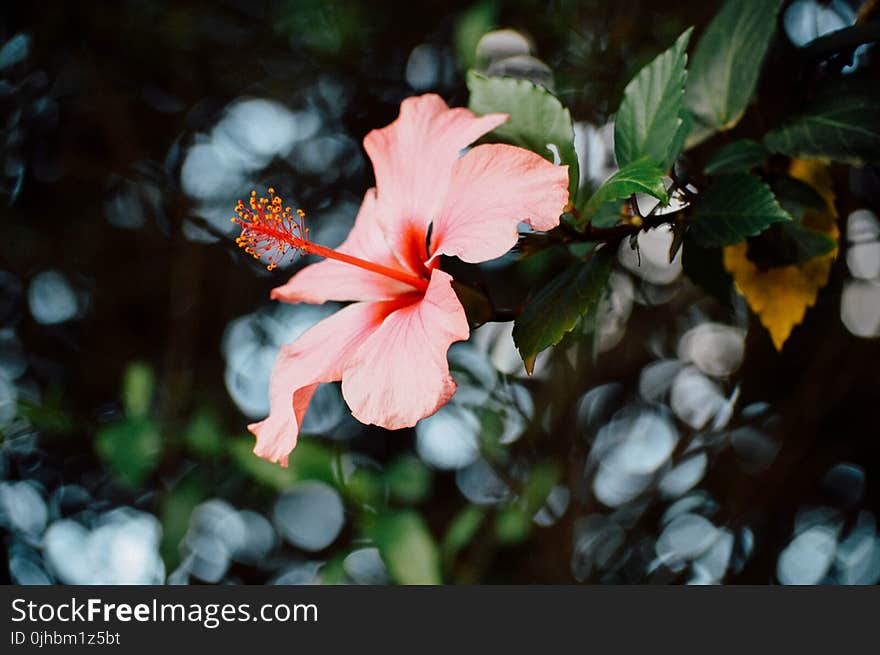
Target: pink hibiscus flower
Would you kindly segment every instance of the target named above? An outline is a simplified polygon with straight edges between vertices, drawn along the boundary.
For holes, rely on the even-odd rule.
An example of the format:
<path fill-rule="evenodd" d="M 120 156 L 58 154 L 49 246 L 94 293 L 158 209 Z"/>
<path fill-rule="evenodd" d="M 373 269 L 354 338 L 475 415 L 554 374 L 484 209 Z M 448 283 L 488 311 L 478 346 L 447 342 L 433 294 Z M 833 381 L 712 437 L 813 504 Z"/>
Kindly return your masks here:
<path fill-rule="evenodd" d="M 310 401 L 319 383 L 341 381 L 343 395 L 355 419 L 389 429 L 409 427 L 440 409 L 457 389 L 445 358 L 452 343 L 469 338 L 469 328 L 462 305 L 451 285 L 451 275 L 439 269 L 439 254 L 451 255 L 473 264 L 503 256 L 517 241 L 520 220 L 541 231 L 555 227 L 568 200 L 568 167 L 556 166 L 530 151 L 507 145 L 478 145 L 460 157 L 461 150 L 508 119 L 504 114 L 477 116 L 465 108 L 450 109 L 439 96 L 431 94 L 404 100 L 398 118 L 387 127 L 370 132 L 363 142 L 375 169 L 376 186 L 367 192 L 350 235 L 336 251 L 310 242 L 299 211 L 294 215 L 270 189 L 270 198 L 250 199 L 250 209 L 240 202 L 234 221 L 243 227 L 238 242 L 256 257 L 269 256 L 270 268 L 291 249 L 325 257 L 325 261 L 306 266 L 270 296 L 285 302 L 353 301 L 349 305 L 312 327 L 293 343 L 281 348 L 270 382 L 270 415 L 248 429 L 256 435 L 256 455 L 286 465 Z"/>

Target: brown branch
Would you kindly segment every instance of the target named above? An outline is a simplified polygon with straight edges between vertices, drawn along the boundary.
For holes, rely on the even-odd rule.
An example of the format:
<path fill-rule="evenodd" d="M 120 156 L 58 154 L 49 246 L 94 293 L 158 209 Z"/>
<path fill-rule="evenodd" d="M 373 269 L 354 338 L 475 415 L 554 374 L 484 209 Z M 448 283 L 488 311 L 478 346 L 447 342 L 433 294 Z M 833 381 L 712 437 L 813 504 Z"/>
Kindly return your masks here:
<path fill-rule="evenodd" d="M 880 0 L 865 0 L 859 9 L 855 23 L 857 25 L 863 24 L 871 20 L 880 10 Z"/>
<path fill-rule="evenodd" d="M 801 54 L 806 60 L 823 59 L 835 54 L 851 52 L 863 44 L 880 41 L 880 24 L 874 22 L 858 23 L 854 26 L 834 31 L 816 39 L 802 49 Z"/>
<path fill-rule="evenodd" d="M 601 243 L 614 246 L 620 243 L 624 239 L 645 231 L 666 225 L 674 225 L 682 220 L 689 205 L 685 205 L 680 210 L 663 214 L 653 214 L 643 217 L 636 215 L 631 218 L 629 222 L 605 228 L 598 228 L 589 223 L 580 231 L 571 224 L 562 222 L 560 226 L 549 232 L 541 234 L 526 234 L 521 236 L 516 248 L 526 256 L 554 246 L 578 243 Z M 582 221 L 581 214 L 572 207 L 567 213 L 575 217 L 576 222 Z"/>

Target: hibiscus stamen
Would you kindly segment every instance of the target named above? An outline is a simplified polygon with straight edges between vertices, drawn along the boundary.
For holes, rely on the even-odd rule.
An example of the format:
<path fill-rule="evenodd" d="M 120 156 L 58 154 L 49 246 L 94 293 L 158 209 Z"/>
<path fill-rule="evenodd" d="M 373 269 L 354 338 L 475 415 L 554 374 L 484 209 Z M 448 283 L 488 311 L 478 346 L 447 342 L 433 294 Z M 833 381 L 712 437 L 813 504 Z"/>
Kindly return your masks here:
<path fill-rule="evenodd" d="M 268 270 L 274 270 L 280 262 L 292 254 L 312 254 L 358 267 L 400 281 L 421 291 L 428 290 L 428 280 L 410 273 L 372 262 L 310 242 L 308 229 L 305 225 L 305 213 L 299 208 L 295 212 L 289 207 L 284 207 L 282 199 L 276 195 L 273 188 L 268 188 L 269 198 L 257 197 L 256 191 L 252 191 L 247 205 L 240 199 L 235 207 L 236 217 L 230 219 L 242 228 L 241 234 L 236 240 L 237 244 L 256 259 L 265 258 Z"/>

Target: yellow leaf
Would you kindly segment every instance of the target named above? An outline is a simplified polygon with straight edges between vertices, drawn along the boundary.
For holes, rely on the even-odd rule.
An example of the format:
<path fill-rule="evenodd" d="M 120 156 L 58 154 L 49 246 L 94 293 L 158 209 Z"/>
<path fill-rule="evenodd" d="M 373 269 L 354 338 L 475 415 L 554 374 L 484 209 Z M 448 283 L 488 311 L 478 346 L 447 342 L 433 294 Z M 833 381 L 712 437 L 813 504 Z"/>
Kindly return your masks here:
<path fill-rule="evenodd" d="M 819 290 L 827 283 L 832 263 L 838 252 L 837 248 L 828 254 L 813 258 L 797 266 L 789 266 L 760 270 L 747 256 L 747 243 L 744 241 L 724 249 L 724 266 L 732 275 L 738 292 L 746 298 L 749 306 L 769 332 L 776 349 L 780 351 L 794 327 L 802 321 L 807 309 L 815 303 Z M 802 220 L 803 225 L 821 232 L 838 242 L 839 236 L 836 220 L 838 215 L 834 205 L 834 194 L 827 166 L 812 160 L 792 160 L 788 175 L 810 185 L 825 199 L 827 207 L 825 211 L 807 211 Z"/>

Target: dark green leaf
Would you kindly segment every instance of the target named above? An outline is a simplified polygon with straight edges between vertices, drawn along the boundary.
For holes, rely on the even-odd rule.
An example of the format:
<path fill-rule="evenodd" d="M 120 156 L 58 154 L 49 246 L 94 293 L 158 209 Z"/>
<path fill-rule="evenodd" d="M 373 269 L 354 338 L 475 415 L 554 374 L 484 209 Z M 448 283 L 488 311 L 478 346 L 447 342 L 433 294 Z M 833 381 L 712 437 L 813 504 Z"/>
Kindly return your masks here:
<path fill-rule="evenodd" d="M 160 507 L 160 519 L 162 526 L 162 537 L 161 552 L 166 566 L 170 568 L 175 567 L 180 560 L 180 546 L 189 526 L 189 518 L 196 506 L 210 495 L 210 490 L 206 483 L 194 472 L 186 477 L 171 488 L 163 495 Z"/>
<path fill-rule="evenodd" d="M 382 503 L 385 496 L 385 483 L 380 472 L 368 467 L 357 467 L 345 477 L 344 482 L 340 484 L 340 488 L 347 501 L 360 508 L 373 508 Z"/>
<path fill-rule="evenodd" d="M 799 117 L 787 124 L 768 133 L 764 138 L 765 145 L 772 151 L 782 153 L 792 157 L 828 159 L 857 165 L 880 162 L 880 91 L 873 80 L 849 80 L 843 84 L 824 94 Z"/>
<path fill-rule="evenodd" d="M 505 428 L 505 421 L 500 411 L 496 408 L 480 406 L 474 408 L 474 412 L 480 423 L 479 441 L 481 453 L 488 459 L 504 456 L 504 445 L 501 441 Z"/>
<path fill-rule="evenodd" d="M 831 252 L 837 245 L 834 239 L 816 230 L 801 225 L 801 221 L 807 212 L 823 212 L 827 210 L 826 200 L 811 186 L 800 180 L 788 177 L 776 177 L 770 181 L 770 185 L 781 207 L 791 215 L 794 220 L 772 224 L 764 233 L 748 241 L 748 258 L 762 268 L 767 268 L 801 264 L 813 258 Z"/>
<path fill-rule="evenodd" d="M 682 261 L 683 271 L 691 281 L 711 296 L 717 299 L 723 306 L 727 307 L 731 305 L 733 286 L 733 278 L 725 268 L 723 262 L 722 248 L 705 248 L 695 241 L 688 230 L 684 236 L 682 252 Z"/>
<path fill-rule="evenodd" d="M 485 517 L 485 509 L 472 505 L 468 505 L 455 516 L 451 522 L 442 541 L 441 548 L 444 559 L 448 560 L 455 556 L 458 552 L 468 546 L 478 531 Z"/>
<path fill-rule="evenodd" d="M 578 163 L 574 143 L 573 123 L 569 111 L 556 97 L 543 87 L 526 80 L 511 78 L 489 78 L 470 70 L 466 79 L 470 92 L 469 108 L 479 115 L 494 113 L 506 113 L 511 117 L 491 134 L 499 140 L 529 149 L 554 162 L 553 151 L 547 146 L 554 145 L 558 151 L 562 164 L 569 165 L 570 193 L 574 199 L 579 180 Z"/>
<path fill-rule="evenodd" d="M 553 488 L 559 480 L 560 474 L 558 466 L 551 462 L 543 462 L 536 465 L 531 472 L 521 495 L 527 511 L 531 515 L 538 511 L 543 505 Z"/>
<path fill-rule="evenodd" d="M 784 246 L 783 255 L 793 264 L 800 264 L 816 257 L 828 254 L 838 246 L 835 239 L 821 232 L 793 223 L 779 223 L 778 225 L 782 233 L 782 241 Z"/>
<path fill-rule="evenodd" d="M 699 119 L 691 115 L 691 128 L 686 138 L 685 149 L 689 149 L 694 147 L 710 137 L 717 131 L 715 128 L 704 123 Z"/>
<path fill-rule="evenodd" d="M 693 128 L 693 119 L 688 109 L 682 108 L 679 115 L 681 121 L 668 151 L 668 157 L 662 163 L 661 168 L 665 171 L 671 169 L 676 160 L 683 150 L 690 134 Z"/>
<path fill-rule="evenodd" d="M 604 203 L 615 200 L 627 198 L 637 193 L 645 193 L 657 198 L 664 204 L 668 202 L 668 195 L 663 182 L 664 171 L 657 164 L 646 157 L 624 166 L 602 184 L 587 204 L 584 213 L 587 217 L 592 217 Z"/>
<path fill-rule="evenodd" d="M 488 299 L 484 293 L 464 283 L 457 280 L 453 280 L 452 285 L 455 292 L 465 311 L 468 321 L 472 326 L 481 325 L 493 319 L 494 311 Z"/>
<path fill-rule="evenodd" d="M 421 584 L 438 584 L 442 582 L 438 548 L 421 515 L 412 511 L 380 515 L 371 530 L 373 539 L 376 544 L 393 580 L 398 583 L 410 585 Z"/>
<path fill-rule="evenodd" d="M 699 40 L 691 62 L 685 103 L 701 126 L 694 132 L 702 138 L 713 130 L 726 130 L 732 128 L 744 113 L 758 80 L 763 60 L 776 27 L 776 15 L 783 0 L 727 0 Z"/>
<path fill-rule="evenodd" d="M 801 220 L 807 211 L 824 211 L 828 208 L 825 199 L 810 185 L 798 179 L 787 177 L 776 177 L 770 181 L 770 185 L 780 205 L 796 220 Z"/>
<path fill-rule="evenodd" d="M 773 223 L 780 221 L 790 221 L 791 217 L 779 204 L 768 186 L 753 174 L 737 173 L 721 177 L 705 191 L 700 194 L 696 202 L 691 227 L 691 234 L 697 242 L 705 247 L 725 246 L 737 243 L 747 237 L 757 235 Z"/>
<path fill-rule="evenodd" d="M 661 54 L 639 72 L 626 87 L 623 100 L 615 118 L 614 140 L 617 162 L 620 168 L 645 157 L 659 165 L 676 157 L 671 151 L 683 123 L 681 115 L 684 97 L 684 87 L 687 76 L 686 68 L 687 58 L 686 50 L 692 29 L 688 29 L 677 40 L 674 45 Z"/>
<path fill-rule="evenodd" d="M 535 514 L 543 505 L 552 489 L 559 479 L 559 471 L 556 465 L 543 463 L 537 465 L 531 472 L 522 492 L 514 502 L 500 510 L 497 516 L 495 525 L 496 535 L 501 543 L 510 544 L 521 543 L 529 534 L 532 527 L 532 519 Z"/>
<path fill-rule="evenodd" d="M 121 481 L 132 487 L 139 486 L 157 466 L 161 452 L 162 440 L 156 425 L 151 420 L 132 418 L 103 427 L 97 434 L 95 445 L 99 456 Z"/>
<path fill-rule="evenodd" d="M 748 240 L 747 257 L 762 269 L 801 264 L 813 258 L 831 252 L 837 245 L 835 240 L 823 233 L 800 225 L 793 221 L 774 224 L 759 236 Z"/>
<path fill-rule="evenodd" d="M 50 383 L 49 387 L 45 390 L 38 402 L 25 398 L 18 398 L 18 410 L 35 428 L 57 434 L 65 434 L 77 428 L 77 423 L 66 406 L 63 387 L 55 383 Z M 0 427 L 0 441 L 2 443 L 3 427 Z"/>
<path fill-rule="evenodd" d="M 709 159 L 705 167 L 705 174 L 714 175 L 723 173 L 746 172 L 760 165 L 769 153 L 763 145 L 751 140 L 745 139 L 725 145 L 717 150 Z"/>
<path fill-rule="evenodd" d="M 192 452 L 201 456 L 214 456 L 224 453 L 226 447 L 219 424 L 215 415 L 207 410 L 198 410 L 190 421 L 184 434 L 185 442 Z"/>
<path fill-rule="evenodd" d="M 413 504 L 420 502 L 426 498 L 430 491 L 431 485 L 431 472 L 419 459 L 410 455 L 404 455 L 394 460 L 387 468 L 385 474 L 385 479 L 392 498 L 399 502 Z"/>
<path fill-rule="evenodd" d="M 542 350 L 559 342 L 565 334 L 572 330 L 582 316 L 595 312 L 602 295 L 614 261 L 613 253 L 607 248 L 596 251 L 589 262 L 573 265 L 538 292 L 515 322 L 513 333 L 514 341 L 526 365 L 530 373 L 535 357 Z"/>
<path fill-rule="evenodd" d="M 619 223 L 622 217 L 621 212 L 624 200 L 620 199 L 602 203 L 597 210 L 593 214 L 589 216 L 589 221 L 592 226 L 599 228 L 603 228 L 610 227 Z"/>

